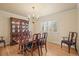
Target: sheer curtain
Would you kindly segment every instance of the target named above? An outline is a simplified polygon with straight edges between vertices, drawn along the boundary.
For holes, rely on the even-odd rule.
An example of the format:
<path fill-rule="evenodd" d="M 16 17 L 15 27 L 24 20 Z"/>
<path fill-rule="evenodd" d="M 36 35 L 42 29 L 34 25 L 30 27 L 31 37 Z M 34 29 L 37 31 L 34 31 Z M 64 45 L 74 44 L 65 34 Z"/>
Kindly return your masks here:
<path fill-rule="evenodd" d="M 57 32 L 57 25 L 56 21 L 46 21 L 42 22 L 42 32 L 49 32 L 53 33 Z"/>

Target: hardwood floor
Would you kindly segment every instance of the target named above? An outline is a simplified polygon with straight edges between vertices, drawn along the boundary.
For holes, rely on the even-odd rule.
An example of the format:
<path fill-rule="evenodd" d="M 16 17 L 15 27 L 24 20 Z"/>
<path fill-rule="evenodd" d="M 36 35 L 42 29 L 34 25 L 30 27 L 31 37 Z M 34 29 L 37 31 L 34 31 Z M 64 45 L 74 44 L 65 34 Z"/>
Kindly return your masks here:
<path fill-rule="evenodd" d="M 61 46 L 56 44 L 48 43 L 47 46 L 47 50 L 48 48 L 47 54 L 44 49 L 43 47 L 43 56 L 78 56 L 78 55 L 74 49 L 72 47 L 69 55 L 67 47 L 63 46 L 61 49 Z M 19 50 L 18 49 L 18 45 L 13 45 L 15 46 L 7 46 L 4 48 L 5 47 L 0 47 L 0 56 L 23 56 L 23 54 L 18 54 Z M 37 49 L 34 53 L 35 56 L 38 56 L 37 51 Z M 30 55 L 31 54 L 27 53 L 26 56 Z"/>

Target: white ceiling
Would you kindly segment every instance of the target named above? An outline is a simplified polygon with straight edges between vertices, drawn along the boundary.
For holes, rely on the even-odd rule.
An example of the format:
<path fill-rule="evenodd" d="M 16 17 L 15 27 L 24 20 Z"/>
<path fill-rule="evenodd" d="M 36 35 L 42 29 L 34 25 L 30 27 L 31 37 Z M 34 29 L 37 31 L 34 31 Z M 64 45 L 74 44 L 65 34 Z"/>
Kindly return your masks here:
<path fill-rule="evenodd" d="M 76 4 L 74 3 L 75 4 L 71 3 L 70 4 L 66 3 L 36 3 L 38 4 L 34 3 L 0 3 L 0 10 L 8 11 L 9 12 L 17 14 L 24 16 L 27 16 L 33 13 L 32 6 L 35 6 L 35 13 L 40 16 L 44 16 L 47 15 L 61 11 L 68 9 L 75 8 L 76 8 Z"/>

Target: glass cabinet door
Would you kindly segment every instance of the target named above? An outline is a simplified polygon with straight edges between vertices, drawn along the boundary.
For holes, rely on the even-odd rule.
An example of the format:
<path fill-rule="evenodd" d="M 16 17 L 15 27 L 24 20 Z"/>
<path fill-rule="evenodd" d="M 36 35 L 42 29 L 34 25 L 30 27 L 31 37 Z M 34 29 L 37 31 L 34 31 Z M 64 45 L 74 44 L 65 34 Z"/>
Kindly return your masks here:
<path fill-rule="evenodd" d="M 27 32 L 28 25 L 28 21 L 26 20 L 19 19 L 15 18 L 11 17 L 13 18 L 10 18 L 11 22 L 11 41 L 13 41 L 13 42 L 18 40 L 16 39 L 20 36 L 21 38 L 21 34 L 23 34 L 26 30 Z"/>

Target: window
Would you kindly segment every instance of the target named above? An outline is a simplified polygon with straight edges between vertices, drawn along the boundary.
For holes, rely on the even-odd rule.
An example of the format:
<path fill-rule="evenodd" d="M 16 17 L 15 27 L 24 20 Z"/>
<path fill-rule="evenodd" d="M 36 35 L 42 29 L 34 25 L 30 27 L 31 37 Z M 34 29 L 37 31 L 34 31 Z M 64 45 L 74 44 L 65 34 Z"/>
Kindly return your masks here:
<path fill-rule="evenodd" d="M 43 32 L 47 32 L 48 30 L 48 22 L 43 22 L 42 25 L 42 30 Z"/>
<path fill-rule="evenodd" d="M 57 25 L 56 21 L 46 21 L 42 22 L 42 31 L 45 32 L 49 32 L 47 31 L 53 32 L 57 32 Z"/>

